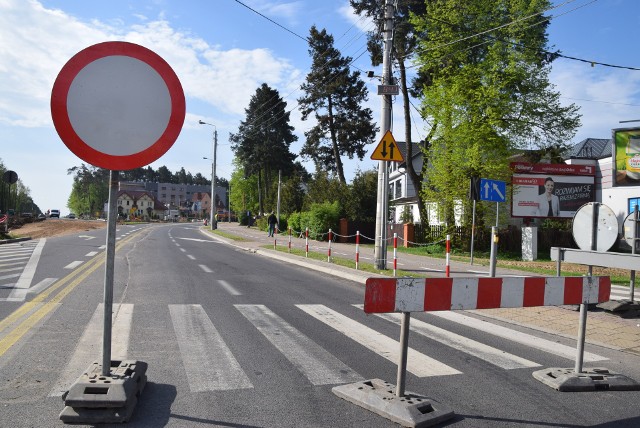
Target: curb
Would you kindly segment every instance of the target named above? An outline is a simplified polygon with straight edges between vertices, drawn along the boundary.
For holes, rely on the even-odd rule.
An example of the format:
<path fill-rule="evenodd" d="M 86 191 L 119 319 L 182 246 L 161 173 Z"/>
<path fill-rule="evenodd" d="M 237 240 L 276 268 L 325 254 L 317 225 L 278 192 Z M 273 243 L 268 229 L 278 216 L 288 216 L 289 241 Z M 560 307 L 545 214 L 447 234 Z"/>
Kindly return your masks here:
<path fill-rule="evenodd" d="M 206 231 L 208 230 L 200 229 L 201 232 L 213 240 L 256 254 L 317 271 L 348 280 L 364 285 L 368 277 L 374 277 L 387 278 L 387 276 L 371 273 L 353 273 L 352 270 L 347 268 L 341 269 L 334 265 L 326 266 L 309 261 L 305 258 L 292 254 L 282 255 L 278 252 L 274 250 L 269 250 L 261 248 L 252 248 L 245 246 L 239 245 L 226 238 L 220 237 Z"/>

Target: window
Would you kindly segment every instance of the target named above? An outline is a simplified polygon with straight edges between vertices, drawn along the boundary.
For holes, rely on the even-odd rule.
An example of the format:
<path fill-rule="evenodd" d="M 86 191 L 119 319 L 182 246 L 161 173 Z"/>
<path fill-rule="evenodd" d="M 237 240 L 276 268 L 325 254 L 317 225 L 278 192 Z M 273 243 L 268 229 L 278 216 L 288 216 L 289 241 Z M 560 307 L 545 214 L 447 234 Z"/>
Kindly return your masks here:
<path fill-rule="evenodd" d="M 402 197 L 402 184 L 401 180 L 397 180 L 395 183 L 396 192 L 395 195 L 396 199 Z"/>

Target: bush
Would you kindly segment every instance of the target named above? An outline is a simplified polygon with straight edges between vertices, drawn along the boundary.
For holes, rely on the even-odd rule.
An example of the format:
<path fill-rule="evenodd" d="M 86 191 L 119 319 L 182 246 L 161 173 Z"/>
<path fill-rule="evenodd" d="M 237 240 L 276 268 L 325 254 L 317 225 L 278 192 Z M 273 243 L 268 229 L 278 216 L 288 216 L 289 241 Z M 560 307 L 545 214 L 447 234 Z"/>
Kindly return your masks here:
<path fill-rule="evenodd" d="M 338 230 L 340 214 L 339 202 L 330 203 L 326 202 L 321 204 L 316 203 L 312 204 L 310 211 L 292 213 L 288 219 L 288 223 L 295 234 L 305 231 L 307 227 L 309 230 L 309 237 L 313 239 L 324 239 L 330 228 L 335 232 Z M 285 226 L 281 225 L 281 228 Z"/>

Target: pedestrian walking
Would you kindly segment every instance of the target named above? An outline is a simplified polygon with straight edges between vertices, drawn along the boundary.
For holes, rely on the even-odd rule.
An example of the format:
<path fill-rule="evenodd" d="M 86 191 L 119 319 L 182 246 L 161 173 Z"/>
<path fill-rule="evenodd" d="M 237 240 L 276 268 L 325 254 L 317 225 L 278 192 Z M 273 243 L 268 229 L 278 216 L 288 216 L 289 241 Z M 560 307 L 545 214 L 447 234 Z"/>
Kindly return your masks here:
<path fill-rule="evenodd" d="M 278 222 L 277 219 L 276 215 L 272 211 L 268 218 L 268 234 L 269 238 L 274 236 L 276 226 Z"/>

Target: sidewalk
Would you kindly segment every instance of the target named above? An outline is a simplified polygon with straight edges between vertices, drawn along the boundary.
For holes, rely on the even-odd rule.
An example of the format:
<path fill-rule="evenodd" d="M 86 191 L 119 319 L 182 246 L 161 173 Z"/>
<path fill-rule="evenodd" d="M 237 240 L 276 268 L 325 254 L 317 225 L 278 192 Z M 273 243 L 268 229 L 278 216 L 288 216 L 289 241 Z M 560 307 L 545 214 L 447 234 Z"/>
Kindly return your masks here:
<path fill-rule="evenodd" d="M 374 274 L 344 267 L 324 261 L 304 257 L 273 249 L 274 239 L 267 236 L 267 232 L 233 223 L 219 222 L 218 227 L 221 232 L 239 236 L 239 240 L 231 240 L 212 233 L 214 238 L 245 250 L 317 271 L 364 284 L 367 278 L 377 276 L 393 276 L 393 248 L 388 248 L 387 273 Z M 547 306 L 541 307 L 495 309 L 471 311 L 475 315 L 527 327 L 576 339 L 579 322 L 579 312 L 573 308 Z M 625 319 L 600 310 L 593 310 L 588 313 L 586 342 L 640 355 L 640 319 Z M 423 274 L 428 277 L 445 277 L 445 259 L 399 253 L 398 258 L 398 269 Z M 451 260 L 450 267 L 450 276 L 455 277 L 485 276 L 489 275 L 489 267 Z M 336 257 L 355 260 L 355 245 L 332 242 L 331 247 L 332 257 Z M 373 264 L 373 245 L 360 245 L 359 259 L 361 263 Z M 309 239 L 309 252 L 328 254 L 328 242 L 313 241 Z M 496 276 L 531 276 L 529 272 L 500 268 L 496 268 Z M 305 251 L 305 240 L 294 236 L 291 240 L 292 248 Z M 275 239 L 278 246 L 288 246 L 289 235 L 279 235 Z"/>

